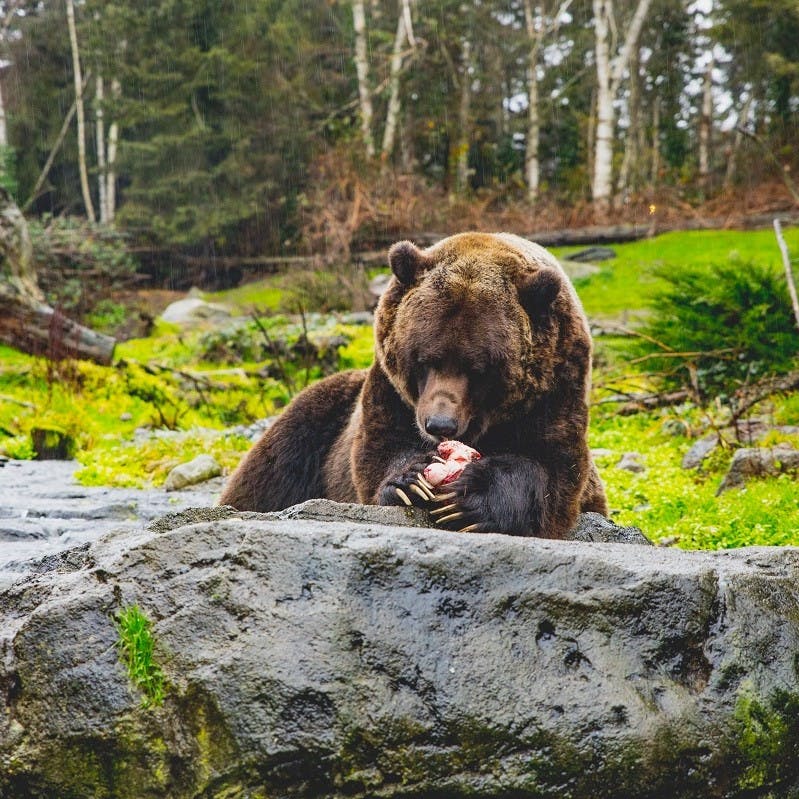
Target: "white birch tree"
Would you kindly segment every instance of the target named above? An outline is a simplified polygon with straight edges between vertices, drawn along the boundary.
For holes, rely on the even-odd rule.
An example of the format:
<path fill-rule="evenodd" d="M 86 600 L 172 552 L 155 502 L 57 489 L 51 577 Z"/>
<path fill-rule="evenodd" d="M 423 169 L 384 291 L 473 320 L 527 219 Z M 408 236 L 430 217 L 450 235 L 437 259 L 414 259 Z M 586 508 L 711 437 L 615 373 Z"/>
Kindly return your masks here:
<path fill-rule="evenodd" d="M 398 122 L 401 108 L 400 91 L 400 76 L 404 59 L 404 52 L 406 41 L 412 48 L 414 40 L 409 0 L 402 0 L 400 4 L 397 27 L 391 54 L 389 73 L 389 97 L 386 114 L 386 119 L 381 148 L 381 158 L 384 164 L 388 161 L 394 149 Z"/>
<path fill-rule="evenodd" d="M 455 154 L 455 184 L 456 192 L 461 193 L 466 191 L 469 177 L 468 164 L 471 133 L 472 65 L 472 44 L 468 37 L 463 37 L 461 47 L 460 84 L 460 98 L 458 114 L 458 136 Z"/>
<path fill-rule="evenodd" d="M 541 63 L 541 53 L 546 37 L 557 30 L 563 17 L 573 0 L 563 0 L 553 13 L 553 3 L 544 2 L 534 8 L 531 0 L 524 0 L 524 15 L 529 49 L 526 75 L 528 102 L 527 126 L 525 160 L 525 176 L 527 187 L 527 197 L 530 204 L 535 203 L 538 197 L 540 178 L 540 163 L 539 159 L 540 141 L 540 123 L 539 74 L 543 67 Z"/>
<path fill-rule="evenodd" d="M 367 158 L 372 159 L 375 155 L 375 147 L 372 133 L 373 113 L 372 95 L 369 80 L 369 68 L 365 8 L 363 0 L 353 0 L 353 19 L 355 38 L 355 52 L 354 56 L 359 94 L 361 132 Z"/>
<path fill-rule="evenodd" d="M 108 132 L 106 158 L 106 189 L 105 193 L 106 207 L 106 220 L 108 224 L 113 223 L 116 211 L 116 174 L 115 169 L 118 145 L 118 123 L 112 119 Z M 121 93 L 121 85 L 119 79 L 113 78 L 111 85 L 111 95 L 113 100 L 119 100 Z"/>
<path fill-rule="evenodd" d="M 615 43 L 615 31 L 618 29 L 613 0 L 592 0 L 593 6 L 595 34 L 595 55 L 597 79 L 597 105 L 595 150 L 592 183 L 592 197 L 599 215 L 609 210 L 612 192 L 612 164 L 616 117 L 614 105 L 625 71 L 629 66 L 631 50 L 637 46 L 643 24 L 653 0 L 639 0 L 629 23 L 626 27 L 626 34 L 620 48 Z"/>
<path fill-rule="evenodd" d="M 95 222 L 96 218 L 89 185 L 86 158 L 85 125 L 85 116 L 82 92 L 82 82 L 79 51 L 76 30 L 74 6 L 73 0 L 66 0 L 66 5 L 68 28 L 71 47 L 76 101 L 77 132 L 78 138 L 78 160 L 81 188 L 87 217 L 91 223 Z"/>
<path fill-rule="evenodd" d="M 699 178 L 700 184 L 703 190 L 707 190 L 710 179 L 710 169 L 713 108 L 713 71 L 716 61 L 711 57 L 704 71 L 701 109 L 698 140 L 699 149 L 698 154 Z"/>
<path fill-rule="evenodd" d="M 104 104 L 104 81 L 102 75 L 98 74 L 95 79 L 95 133 L 97 156 L 98 173 L 97 177 L 100 223 L 105 225 L 108 221 L 107 217 L 106 180 L 106 145 L 103 102 Z"/>

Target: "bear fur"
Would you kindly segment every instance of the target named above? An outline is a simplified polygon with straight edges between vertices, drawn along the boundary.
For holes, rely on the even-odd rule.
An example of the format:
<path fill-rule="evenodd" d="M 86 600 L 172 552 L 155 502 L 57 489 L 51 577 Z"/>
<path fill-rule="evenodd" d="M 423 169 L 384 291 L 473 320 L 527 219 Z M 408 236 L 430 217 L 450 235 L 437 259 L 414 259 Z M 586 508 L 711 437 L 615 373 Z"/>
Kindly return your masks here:
<path fill-rule="evenodd" d="M 575 291 L 556 259 L 542 247 L 510 234 L 466 233 L 452 236 L 423 251 L 407 241 L 393 245 L 388 255 L 393 277 L 375 313 L 375 361 L 371 369 L 338 373 L 302 391 L 245 457 L 229 481 L 219 501 L 245 511 L 272 511 L 318 496 L 344 502 L 390 505 L 403 504 L 398 488 L 418 506 L 448 510 L 444 526 L 475 531 L 564 538 L 582 510 L 608 514 L 604 490 L 590 456 L 587 437 L 592 344 L 587 321 Z M 445 438 L 457 439 L 480 450 L 483 458 L 468 465 L 457 481 L 445 487 L 446 499 L 430 503 L 411 487 L 435 454 L 436 443 Z"/>

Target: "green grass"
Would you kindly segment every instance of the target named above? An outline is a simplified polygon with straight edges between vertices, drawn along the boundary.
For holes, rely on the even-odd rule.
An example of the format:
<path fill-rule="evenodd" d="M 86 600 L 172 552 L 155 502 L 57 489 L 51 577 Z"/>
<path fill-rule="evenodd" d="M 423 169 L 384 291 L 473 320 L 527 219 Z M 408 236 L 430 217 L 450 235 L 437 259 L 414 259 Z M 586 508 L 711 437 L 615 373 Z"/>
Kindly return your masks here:
<path fill-rule="evenodd" d="M 282 275 L 271 275 L 262 279 L 244 284 L 232 289 L 204 293 L 203 297 L 206 301 L 228 305 L 237 308 L 240 313 L 245 314 L 257 311 L 280 309 L 283 293 L 281 285 Z"/>
<path fill-rule="evenodd" d="M 799 494 L 795 481 L 788 476 L 750 481 L 744 488 L 729 490 L 717 498 L 716 492 L 732 456 L 732 449 L 717 449 L 699 470 L 683 470 L 681 459 L 696 439 L 669 433 L 669 422 L 681 417 L 686 429 L 697 429 L 699 414 L 694 410 L 680 416 L 673 412 L 619 416 L 607 411 L 594 414 L 589 434 L 591 447 L 611 450 L 613 454 L 596 459 L 607 492 L 613 520 L 620 524 L 638 526 L 654 541 L 668 540 L 685 549 L 719 549 L 753 545 L 799 545 Z M 629 451 L 639 452 L 647 470 L 637 475 L 616 467 L 622 454 Z M 778 404 L 780 420 L 787 424 L 799 424 L 799 416 L 793 403 Z M 768 444 L 783 440 L 799 445 L 799 437 L 772 436 Z"/>
<path fill-rule="evenodd" d="M 142 704 L 144 707 L 157 706 L 163 703 L 165 688 L 165 679 L 161 667 L 154 659 L 154 639 L 152 631 L 152 623 L 138 606 L 134 604 L 122 609 L 117 618 L 118 642 L 120 657 L 126 667 L 130 680 L 143 694 Z"/>
<path fill-rule="evenodd" d="M 599 263 L 600 273 L 575 282 L 577 289 L 587 313 L 596 318 L 621 317 L 625 312 L 645 309 L 658 283 L 651 273 L 654 266 L 678 270 L 689 264 L 701 266 L 727 262 L 732 258 L 745 262 L 752 261 L 781 267 L 781 257 L 773 231 L 769 229 L 756 231 L 697 231 L 668 233 L 649 239 L 612 246 L 617 253 L 616 258 Z M 794 259 L 799 258 L 799 227 L 784 228 L 785 240 Z M 566 257 L 580 248 L 569 247 L 552 250 L 560 257 Z"/>

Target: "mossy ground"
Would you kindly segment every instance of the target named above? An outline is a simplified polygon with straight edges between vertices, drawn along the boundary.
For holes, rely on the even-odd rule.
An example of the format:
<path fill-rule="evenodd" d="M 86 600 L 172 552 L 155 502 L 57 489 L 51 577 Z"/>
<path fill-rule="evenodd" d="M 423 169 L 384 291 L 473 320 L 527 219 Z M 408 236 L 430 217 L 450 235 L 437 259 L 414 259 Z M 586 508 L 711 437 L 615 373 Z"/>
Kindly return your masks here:
<path fill-rule="evenodd" d="M 274 358 L 252 361 L 240 358 L 207 360 L 202 331 L 188 333 L 160 324 L 151 336 L 118 345 L 115 366 L 106 368 L 87 363 L 52 365 L 0 345 L 0 450 L 13 457 L 31 457 L 30 429 L 35 426 L 52 426 L 75 436 L 81 469 L 77 478 L 88 484 L 159 486 L 172 466 L 205 451 L 215 455 L 224 467 L 231 470 L 251 443 L 223 430 L 275 413 L 290 400 L 292 392 L 275 369 Z M 698 434 L 723 421 L 716 411 L 687 407 L 620 417 L 614 404 L 596 403 L 592 411 L 590 446 L 613 451 L 597 460 L 617 523 L 639 525 L 654 541 L 667 540 L 686 548 L 724 548 L 755 544 L 799 544 L 799 490 L 789 476 L 760 480 L 716 498 L 715 492 L 732 455 L 731 447 L 718 449 L 699 470 L 685 471 L 679 464 Z M 616 246 L 618 257 L 602 263 L 600 273 L 578 283 L 578 290 L 590 316 L 620 318 L 643 311 L 655 285 L 647 269 L 657 264 L 677 269 L 686 264 L 710 264 L 729 259 L 731 254 L 760 263 L 778 262 L 779 254 L 771 231 L 670 233 L 656 239 Z M 624 388 L 639 390 L 648 384 L 645 376 L 630 374 L 624 339 L 602 337 L 597 340 L 596 401 Z M 334 327 L 348 341 L 335 352 L 334 369 L 359 368 L 372 362 L 372 332 L 370 327 Z M 256 306 L 275 307 L 279 291 L 276 277 L 224 296 L 226 302 L 240 302 L 244 314 Z M 799 395 L 777 398 L 764 410 L 778 424 L 799 426 Z M 295 390 L 321 375 L 320 369 L 289 360 L 283 363 Z M 273 315 L 263 320 L 274 337 L 301 333 L 297 320 Z M 616 468 L 620 455 L 628 450 L 640 453 L 647 472 L 635 474 Z M 184 431 L 178 438 L 134 437 L 135 429 L 166 427 Z M 799 227 L 784 231 L 791 251 L 799 254 Z M 799 438 L 783 437 L 799 446 Z"/>

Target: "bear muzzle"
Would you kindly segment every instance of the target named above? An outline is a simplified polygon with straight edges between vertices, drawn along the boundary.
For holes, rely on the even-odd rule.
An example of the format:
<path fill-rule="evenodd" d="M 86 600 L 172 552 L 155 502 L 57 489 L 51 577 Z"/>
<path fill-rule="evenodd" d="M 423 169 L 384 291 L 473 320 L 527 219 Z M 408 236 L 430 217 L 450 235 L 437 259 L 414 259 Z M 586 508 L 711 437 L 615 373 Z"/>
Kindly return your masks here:
<path fill-rule="evenodd" d="M 417 423 L 421 432 L 438 442 L 444 439 L 457 439 L 465 432 L 471 422 L 471 415 L 468 391 L 468 381 L 465 376 L 445 374 L 431 371 L 428 375 L 417 404 Z"/>

